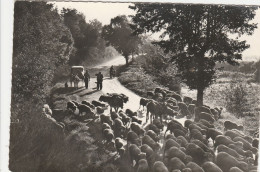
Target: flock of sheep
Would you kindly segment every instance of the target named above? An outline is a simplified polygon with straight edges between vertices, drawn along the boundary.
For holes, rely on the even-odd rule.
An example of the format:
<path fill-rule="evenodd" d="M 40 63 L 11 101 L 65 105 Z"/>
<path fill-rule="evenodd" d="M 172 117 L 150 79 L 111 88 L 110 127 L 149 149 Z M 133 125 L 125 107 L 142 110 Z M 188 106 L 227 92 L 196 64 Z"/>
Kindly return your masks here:
<path fill-rule="evenodd" d="M 166 90 L 161 88 L 156 88 L 154 92 L 147 92 L 147 98 L 140 98 L 140 107 L 146 108 L 146 120 L 145 124 L 138 116 L 138 113 L 127 109 L 123 111 L 124 104 L 127 103 L 129 98 L 123 94 L 112 94 L 102 95 L 97 102 L 95 99 L 93 102 L 83 101 L 80 103 L 73 101 L 67 102 L 67 109 L 74 112 L 78 108 L 80 121 L 88 118 L 93 119 L 99 118 L 102 130 L 102 134 L 104 138 L 103 143 L 107 148 L 112 147 L 117 154 L 119 161 L 124 161 L 133 171 L 142 172 L 226 172 L 252 172 L 257 171 L 258 159 L 258 149 L 259 139 L 244 135 L 242 131 L 244 127 L 229 121 L 224 122 L 225 131 L 223 132 L 216 129 L 214 125 L 215 121 L 221 118 L 221 109 L 208 107 L 204 105 L 199 107 L 196 101 L 189 97 L 182 97 L 175 92 Z M 188 118 L 183 125 L 174 118 L 184 117 Z M 110 114 L 104 114 L 107 103 L 110 107 Z"/>

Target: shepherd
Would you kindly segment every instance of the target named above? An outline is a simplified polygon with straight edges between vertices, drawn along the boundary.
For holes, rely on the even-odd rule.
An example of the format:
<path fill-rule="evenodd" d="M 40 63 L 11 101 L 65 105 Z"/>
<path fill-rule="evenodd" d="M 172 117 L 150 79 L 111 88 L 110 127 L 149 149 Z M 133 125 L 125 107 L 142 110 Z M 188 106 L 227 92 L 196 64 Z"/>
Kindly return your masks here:
<path fill-rule="evenodd" d="M 88 71 L 87 69 L 84 75 L 85 88 L 88 89 L 88 85 L 90 80 L 90 76 Z"/>
<path fill-rule="evenodd" d="M 97 79 L 97 90 L 102 90 L 103 74 L 100 72 L 97 74 L 96 73 Z"/>

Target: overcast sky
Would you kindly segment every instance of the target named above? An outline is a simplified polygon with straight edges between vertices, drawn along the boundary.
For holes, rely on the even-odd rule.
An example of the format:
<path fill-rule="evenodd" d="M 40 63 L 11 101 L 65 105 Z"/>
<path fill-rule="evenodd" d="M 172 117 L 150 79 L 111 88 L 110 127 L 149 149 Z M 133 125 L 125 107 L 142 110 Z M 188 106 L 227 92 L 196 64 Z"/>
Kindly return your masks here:
<path fill-rule="evenodd" d="M 129 3 L 116 3 L 94 2 L 54 2 L 55 6 L 60 10 L 64 7 L 65 8 L 74 8 L 78 11 L 84 14 L 87 21 L 95 19 L 99 20 L 103 25 L 108 24 L 110 23 L 110 19 L 119 15 L 134 15 L 135 11 L 128 8 L 129 5 L 132 5 Z M 252 36 L 243 36 L 242 38 L 243 40 L 247 40 L 247 43 L 250 44 L 250 48 L 244 51 L 243 54 L 243 60 L 256 60 L 260 58 L 260 24 L 259 24 L 259 28 L 257 28 Z M 256 15 L 253 21 L 253 22 L 257 23 L 260 23 L 260 9 L 258 9 L 256 13 Z"/>

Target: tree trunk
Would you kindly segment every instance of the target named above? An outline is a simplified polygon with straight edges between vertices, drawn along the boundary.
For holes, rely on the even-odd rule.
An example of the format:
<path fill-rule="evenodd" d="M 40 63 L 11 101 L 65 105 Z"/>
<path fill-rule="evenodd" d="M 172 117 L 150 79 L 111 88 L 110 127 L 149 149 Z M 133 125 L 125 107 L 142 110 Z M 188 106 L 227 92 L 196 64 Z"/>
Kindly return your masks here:
<path fill-rule="evenodd" d="M 203 92 L 204 90 L 200 88 L 198 88 L 197 91 L 197 104 L 198 106 L 202 106 L 203 104 Z"/>
<path fill-rule="evenodd" d="M 129 60 L 128 56 L 125 56 L 126 64 L 127 66 L 129 62 L 127 61 Z"/>

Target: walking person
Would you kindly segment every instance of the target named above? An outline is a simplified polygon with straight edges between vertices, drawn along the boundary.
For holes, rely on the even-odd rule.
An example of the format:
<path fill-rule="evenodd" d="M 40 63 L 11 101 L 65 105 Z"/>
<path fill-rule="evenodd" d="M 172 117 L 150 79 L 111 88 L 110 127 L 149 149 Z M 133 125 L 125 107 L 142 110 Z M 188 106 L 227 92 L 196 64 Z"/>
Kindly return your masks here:
<path fill-rule="evenodd" d="M 97 74 L 96 73 L 97 79 L 97 90 L 102 90 L 103 74 L 100 72 Z"/>
<path fill-rule="evenodd" d="M 114 69 L 113 64 L 110 69 L 110 78 L 111 80 L 114 76 Z"/>
<path fill-rule="evenodd" d="M 85 88 L 88 89 L 88 85 L 90 80 L 90 76 L 88 72 L 88 71 L 87 69 L 84 75 Z"/>

